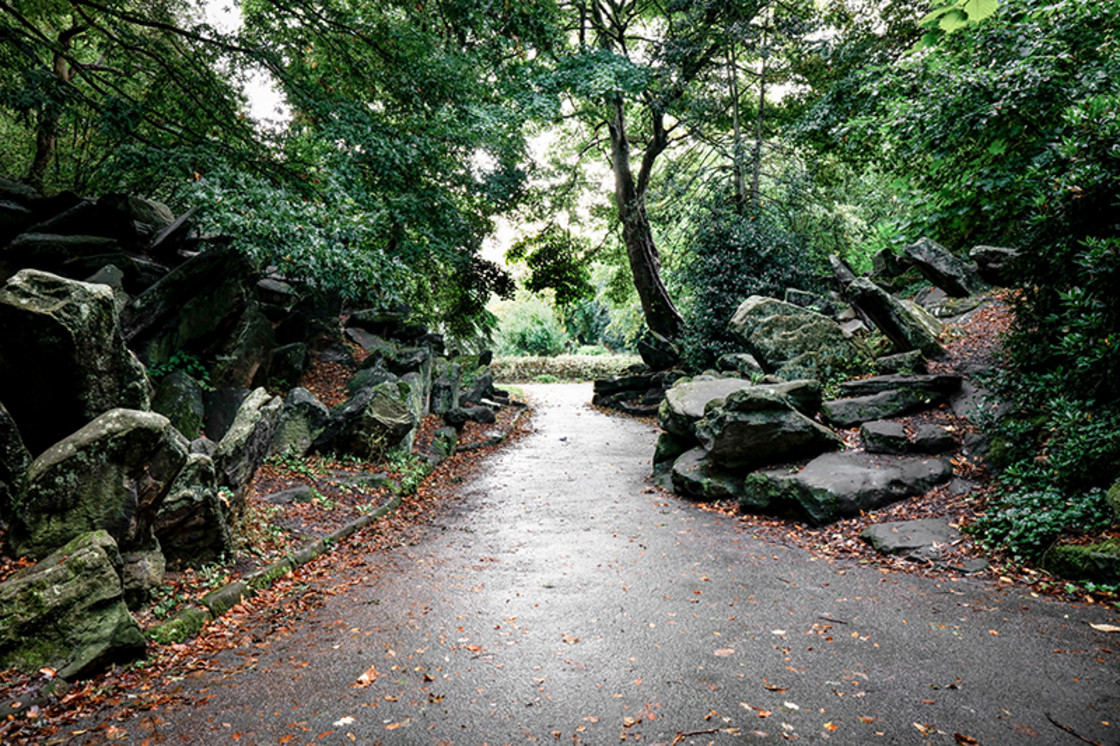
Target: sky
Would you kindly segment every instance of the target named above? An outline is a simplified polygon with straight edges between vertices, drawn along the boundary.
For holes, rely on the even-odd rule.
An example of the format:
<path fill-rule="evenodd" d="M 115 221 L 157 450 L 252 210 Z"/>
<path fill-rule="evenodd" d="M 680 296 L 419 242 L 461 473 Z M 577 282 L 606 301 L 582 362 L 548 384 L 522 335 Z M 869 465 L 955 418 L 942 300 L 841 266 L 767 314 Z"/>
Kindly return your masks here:
<path fill-rule="evenodd" d="M 249 100 L 249 115 L 264 127 L 281 127 L 290 118 L 290 112 L 281 94 L 272 83 L 267 73 L 263 69 L 252 74 L 245 88 L 245 92 Z M 239 8 L 233 0 L 202 0 L 206 21 L 220 30 L 229 32 L 240 28 L 242 20 Z"/>

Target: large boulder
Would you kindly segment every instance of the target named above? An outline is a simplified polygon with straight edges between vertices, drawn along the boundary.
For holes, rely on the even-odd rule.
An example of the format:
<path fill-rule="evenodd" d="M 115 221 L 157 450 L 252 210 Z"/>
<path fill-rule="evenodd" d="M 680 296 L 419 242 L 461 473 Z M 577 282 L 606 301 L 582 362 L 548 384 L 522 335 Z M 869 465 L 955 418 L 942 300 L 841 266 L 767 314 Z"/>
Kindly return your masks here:
<path fill-rule="evenodd" d="M 837 427 L 849 427 L 873 420 L 887 419 L 935 407 L 948 401 L 954 392 L 960 388 L 962 378 L 952 375 L 903 375 L 893 374 L 844 382 L 839 386 L 844 398 L 824 402 L 820 410 L 825 420 Z"/>
<path fill-rule="evenodd" d="M 972 248 L 969 253 L 970 258 L 976 263 L 981 279 L 990 284 L 998 286 L 1007 286 L 1011 281 L 1011 275 L 1015 262 L 1020 258 L 1020 252 L 1013 248 L 979 245 Z"/>
<path fill-rule="evenodd" d="M 808 378 L 823 379 L 840 372 L 849 372 L 862 366 L 866 356 L 836 322 L 822 315 L 783 301 L 759 296 L 751 296 L 739 306 L 729 324 L 729 331 L 741 341 L 766 371 L 788 380 Z"/>
<path fill-rule="evenodd" d="M 841 439 L 828 429 L 797 411 L 787 396 L 775 390 L 759 387 L 734 392 L 728 395 L 722 405 L 711 407 L 705 417 L 694 425 L 696 436 L 714 464 L 727 468 L 751 469 L 813 455 L 843 446 Z"/>
<path fill-rule="evenodd" d="M 824 454 L 812 460 L 800 471 L 791 474 L 789 469 L 759 471 L 747 476 L 740 500 L 741 506 L 748 511 L 793 516 L 815 525 L 821 525 L 878 508 L 905 498 L 922 494 L 952 477 L 952 468 L 947 460 L 937 459 L 885 457 L 859 453 L 846 452 Z"/>
<path fill-rule="evenodd" d="M 752 384 L 748 381 L 740 378 L 717 378 L 702 375 L 678 381 L 667 391 L 659 409 L 659 424 L 663 430 L 676 436 L 689 439 L 694 437 L 694 424 L 704 417 L 707 406 L 711 403 L 718 404 L 733 392 L 750 388 Z"/>
<path fill-rule="evenodd" d="M 231 249 L 213 249 L 192 257 L 135 298 L 122 313 L 121 326 L 125 338 L 147 364 L 165 363 L 176 353 L 183 350 L 197 352 L 223 341 L 243 316 L 255 282 L 256 272 L 251 262 L 243 255 Z"/>
<path fill-rule="evenodd" d="M 929 359 L 942 359 L 947 355 L 939 341 L 937 334 L 940 330 L 940 322 L 918 307 L 911 310 L 892 295 L 867 278 L 858 278 L 850 284 L 847 290 L 847 296 L 891 341 L 896 351 L 918 350 Z"/>
<path fill-rule="evenodd" d="M 0 585 L 0 667 L 14 666 L 32 674 L 43 667 L 54 668 L 63 679 L 72 679 L 88 675 L 113 662 L 129 660 L 144 654 L 146 644 L 144 634 L 124 603 L 121 577 L 122 563 L 115 543 L 105 530 L 80 535 L 32 567 L 20 571 Z"/>
<path fill-rule="evenodd" d="M 35 455 L 77 430 L 102 413 L 115 408 L 148 409 L 151 389 L 142 365 L 125 346 L 118 328 L 112 291 L 106 286 L 83 283 L 35 270 L 21 270 L 0 291 L 0 391 L 28 449 Z"/>
<path fill-rule="evenodd" d="M 308 390 L 300 386 L 291 390 L 285 399 L 280 418 L 269 449 L 270 453 L 304 455 L 330 422 L 331 416 L 330 411 Z"/>
<path fill-rule="evenodd" d="M 0 402 L 0 524 L 6 525 L 10 519 L 12 509 L 16 496 L 21 492 L 27 471 L 32 461 L 31 454 L 24 445 L 17 426 L 5 407 Z"/>
<path fill-rule="evenodd" d="M 14 507 L 9 540 L 16 554 L 40 559 L 82 533 L 105 529 L 125 551 L 150 548 L 155 544 L 152 528 L 157 512 L 173 481 L 187 459 L 189 443 L 162 414 L 125 409 L 116 409 L 106 412 L 35 459 L 28 469 L 25 486 Z"/>
<path fill-rule="evenodd" d="M 273 397 L 262 387 L 251 392 L 240 405 L 233 423 L 218 443 L 214 458 L 220 484 L 232 491 L 231 508 L 233 515 L 239 516 L 243 510 L 249 485 L 257 469 L 268 455 L 272 441 L 283 407 L 283 401 L 278 397 Z"/>
<path fill-rule="evenodd" d="M 677 494 L 701 501 L 712 501 L 737 498 L 742 491 L 744 480 L 742 473 L 726 469 L 713 462 L 708 452 L 703 448 L 694 448 L 679 456 L 672 464 L 671 477 L 673 489 Z"/>
<path fill-rule="evenodd" d="M 232 535 L 225 516 L 229 508 L 222 502 L 214 464 L 211 458 L 200 454 L 191 454 L 183 468 L 175 479 L 159 510 L 154 529 L 167 562 L 172 566 L 200 568 L 204 565 L 220 561 L 232 551 L 233 544 Z"/>
<path fill-rule="evenodd" d="M 420 413 L 415 410 L 412 386 L 403 381 L 384 383 L 360 390 L 352 397 L 332 410 L 330 423 L 312 446 L 316 451 L 355 455 L 363 458 L 372 458 L 409 440 L 419 422 Z"/>
<path fill-rule="evenodd" d="M 202 388 L 190 375 L 183 371 L 173 371 L 160 380 L 151 404 L 152 410 L 167 417 L 175 428 L 189 440 L 197 439 L 202 431 L 205 412 Z"/>
<path fill-rule="evenodd" d="M 89 274 L 83 271 L 89 267 L 81 260 L 94 256 L 114 255 L 122 252 L 122 247 L 116 239 L 98 235 L 61 235 L 30 231 L 19 234 L 0 251 L 0 280 L 6 280 L 23 269 L 33 269 L 69 276 L 75 274 Z"/>
<path fill-rule="evenodd" d="M 218 350 L 212 376 L 214 386 L 221 388 L 242 388 L 264 382 L 275 346 L 275 337 L 272 325 L 262 311 L 258 302 L 251 299 L 230 335 Z"/>
<path fill-rule="evenodd" d="M 923 237 L 905 248 L 905 252 L 910 261 L 922 274 L 927 280 L 950 295 L 956 297 L 964 297 L 983 292 L 987 287 L 981 279 L 975 266 L 963 261 L 955 256 L 946 248 L 927 238 Z"/>

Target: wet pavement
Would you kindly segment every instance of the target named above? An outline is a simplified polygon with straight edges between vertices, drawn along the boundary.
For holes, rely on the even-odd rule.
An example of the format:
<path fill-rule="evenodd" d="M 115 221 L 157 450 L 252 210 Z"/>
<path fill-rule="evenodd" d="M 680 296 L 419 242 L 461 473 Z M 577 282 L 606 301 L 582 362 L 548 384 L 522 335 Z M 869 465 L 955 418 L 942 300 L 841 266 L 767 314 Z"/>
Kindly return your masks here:
<path fill-rule="evenodd" d="M 389 555 L 370 555 L 366 583 L 354 585 L 260 650 L 223 653 L 218 669 L 179 682 L 195 704 L 172 711 L 145 738 L 170 743 L 277 743 L 446 744 L 729 744 L 783 741 L 903 744 L 935 743 L 1032 744 L 1120 743 L 1120 637 L 1092 629 L 1090 622 L 1116 622 L 1116 615 L 1098 607 L 1075 607 L 973 580 L 939 581 L 815 559 L 803 551 L 752 540 L 736 521 L 657 492 L 646 482 L 656 431 L 639 422 L 588 408 L 590 385 L 525 386 L 538 403 L 534 433 L 491 456 L 477 479 L 463 485 L 462 500 L 431 526 L 418 543 Z"/>

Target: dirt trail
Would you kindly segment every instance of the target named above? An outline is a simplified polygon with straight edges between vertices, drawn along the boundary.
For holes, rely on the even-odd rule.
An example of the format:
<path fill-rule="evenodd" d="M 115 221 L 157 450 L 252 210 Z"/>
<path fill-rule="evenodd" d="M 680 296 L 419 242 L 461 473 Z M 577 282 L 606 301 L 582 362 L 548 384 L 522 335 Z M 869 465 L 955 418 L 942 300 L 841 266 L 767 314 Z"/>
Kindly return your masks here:
<path fill-rule="evenodd" d="M 477 479 L 463 485 L 462 499 L 411 548 L 367 557 L 370 582 L 352 587 L 259 650 L 224 653 L 218 669 L 180 682 L 195 704 L 163 715 L 140 730 L 138 720 L 123 724 L 135 742 L 159 737 L 166 743 L 277 743 L 447 744 L 558 743 L 727 744 L 797 737 L 803 742 L 952 744 L 954 732 L 986 744 L 1082 742 L 1065 729 L 1102 744 L 1120 743 L 1119 637 L 1092 629 L 1089 622 L 1111 621 L 1103 609 L 1073 607 L 972 581 L 938 581 L 819 561 L 802 552 L 752 540 L 735 521 L 653 491 L 646 480 L 656 432 L 639 422 L 589 409 L 590 385 L 525 386 L 539 403 L 534 433 L 491 457 Z"/>

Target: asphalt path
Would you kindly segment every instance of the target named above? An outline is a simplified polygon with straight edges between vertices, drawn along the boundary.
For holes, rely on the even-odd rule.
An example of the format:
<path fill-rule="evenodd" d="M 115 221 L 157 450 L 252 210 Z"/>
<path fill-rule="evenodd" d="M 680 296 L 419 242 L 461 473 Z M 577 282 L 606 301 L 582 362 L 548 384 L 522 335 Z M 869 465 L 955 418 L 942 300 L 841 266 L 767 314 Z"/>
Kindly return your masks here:
<path fill-rule="evenodd" d="M 558 744 L 732 744 L 789 740 L 846 744 L 1120 744 L 1120 635 L 1095 630 L 1090 623 L 1118 623 L 1105 608 L 1060 603 L 968 579 L 938 581 L 817 559 L 802 551 L 754 540 L 738 522 L 658 492 L 647 480 L 656 432 L 641 422 L 597 412 L 586 405 L 592 392 L 587 385 L 525 386 L 538 405 L 532 434 L 489 457 L 478 478 L 462 486 L 461 499 L 409 548 L 367 557 L 368 582 L 350 587 L 246 660 L 245 650 L 225 652 L 215 670 L 178 683 L 193 704 L 167 712 L 148 737 L 165 743 Z"/>

